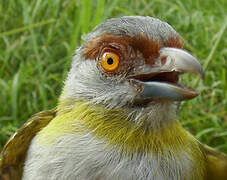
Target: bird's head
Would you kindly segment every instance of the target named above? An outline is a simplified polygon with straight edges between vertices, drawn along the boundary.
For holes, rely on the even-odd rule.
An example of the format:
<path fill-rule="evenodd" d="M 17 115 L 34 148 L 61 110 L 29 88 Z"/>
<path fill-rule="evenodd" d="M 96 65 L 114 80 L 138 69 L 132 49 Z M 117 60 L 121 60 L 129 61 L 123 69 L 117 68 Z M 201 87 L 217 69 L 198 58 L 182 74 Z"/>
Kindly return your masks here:
<path fill-rule="evenodd" d="M 110 19 L 95 28 L 94 31 L 86 36 L 84 44 L 76 50 L 72 66 L 67 78 L 62 98 L 79 99 L 88 100 L 97 104 L 103 104 L 107 107 L 118 107 L 135 108 L 140 110 L 149 107 L 150 111 L 154 106 L 160 113 L 160 103 L 164 111 L 167 107 L 175 102 L 193 98 L 198 95 L 192 88 L 188 88 L 178 83 L 180 75 L 184 73 L 198 73 L 203 77 L 203 73 L 201 65 L 194 57 L 184 50 L 178 34 L 170 25 L 155 18 L 150 17 L 132 16 L 127 16 L 123 17 Z"/>

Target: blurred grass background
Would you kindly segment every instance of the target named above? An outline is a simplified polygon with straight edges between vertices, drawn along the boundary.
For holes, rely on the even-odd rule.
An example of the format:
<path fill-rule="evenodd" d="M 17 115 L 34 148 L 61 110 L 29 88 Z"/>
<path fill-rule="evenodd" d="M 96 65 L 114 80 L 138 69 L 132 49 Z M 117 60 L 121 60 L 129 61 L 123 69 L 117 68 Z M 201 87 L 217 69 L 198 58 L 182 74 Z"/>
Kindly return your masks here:
<path fill-rule="evenodd" d="M 28 0 L 18 1 L 10 1 L 0 0 L 0 118 L 0 150 L 10 135 L 11 135 L 33 114 L 42 110 L 49 109 L 55 107 L 63 85 L 63 82 L 69 69 L 72 56 L 75 47 L 80 45 L 82 41 L 81 36 L 87 33 L 98 24 L 108 18 L 117 17 L 124 15 L 140 15 L 157 17 L 170 24 L 180 33 L 184 40 L 185 48 L 191 52 L 199 59 L 205 70 L 205 81 L 193 76 L 186 76 L 184 79 L 188 85 L 195 87 L 202 94 L 195 99 L 183 103 L 180 111 L 179 118 L 186 129 L 190 130 L 199 140 L 227 154 L 227 65 L 226 61 L 227 57 L 227 38 L 226 34 L 227 18 L 226 10 L 227 6 L 227 0 L 187 0 L 183 1 L 179 0 L 123 0 L 82 0 L 42 0 L 32 1 Z"/>

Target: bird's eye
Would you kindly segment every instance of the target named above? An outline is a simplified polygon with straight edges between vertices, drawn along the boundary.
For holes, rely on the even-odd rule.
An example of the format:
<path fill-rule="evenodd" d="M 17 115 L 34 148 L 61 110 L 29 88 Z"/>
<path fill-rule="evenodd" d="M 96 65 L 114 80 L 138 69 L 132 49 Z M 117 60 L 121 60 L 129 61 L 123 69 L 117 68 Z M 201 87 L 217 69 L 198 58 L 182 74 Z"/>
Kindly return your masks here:
<path fill-rule="evenodd" d="M 106 52 L 102 55 L 101 60 L 101 64 L 103 68 L 107 71 L 113 71 L 118 68 L 119 64 L 119 57 L 116 53 L 110 52 Z"/>

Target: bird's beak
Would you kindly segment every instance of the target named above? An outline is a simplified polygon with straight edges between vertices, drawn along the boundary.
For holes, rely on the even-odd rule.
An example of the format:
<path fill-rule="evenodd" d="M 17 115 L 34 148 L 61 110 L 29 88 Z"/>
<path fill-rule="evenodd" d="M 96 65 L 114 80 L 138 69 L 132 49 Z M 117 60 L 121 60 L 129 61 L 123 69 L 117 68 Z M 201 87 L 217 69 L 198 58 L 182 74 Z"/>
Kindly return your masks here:
<path fill-rule="evenodd" d="M 191 99 L 197 96 L 198 94 L 194 89 L 186 87 L 182 85 L 178 84 L 179 76 L 184 73 L 200 74 L 203 79 L 204 77 L 204 73 L 200 64 L 198 60 L 186 51 L 180 49 L 164 47 L 160 49 L 159 54 L 160 54 L 159 58 L 155 60 L 155 64 L 151 65 L 144 65 L 137 70 L 133 75 L 129 77 L 133 82 L 139 84 L 141 88 L 140 92 L 138 95 L 139 98 L 146 99 L 166 99 L 176 101 L 180 101 L 184 100 Z"/>

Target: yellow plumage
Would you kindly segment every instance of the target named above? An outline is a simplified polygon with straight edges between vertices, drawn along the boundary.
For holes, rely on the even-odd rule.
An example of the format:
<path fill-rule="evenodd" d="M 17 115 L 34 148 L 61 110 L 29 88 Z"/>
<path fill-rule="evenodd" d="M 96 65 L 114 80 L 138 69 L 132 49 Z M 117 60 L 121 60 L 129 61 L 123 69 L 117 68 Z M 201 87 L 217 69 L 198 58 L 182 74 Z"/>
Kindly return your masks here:
<path fill-rule="evenodd" d="M 205 175 L 199 179 L 210 180 L 216 179 L 219 180 L 226 180 L 227 174 L 227 157 L 223 154 L 201 144 L 197 141 L 176 122 L 168 125 L 159 132 L 145 132 L 142 125 L 130 123 L 124 119 L 126 116 L 122 110 L 116 109 L 107 112 L 103 106 L 94 106 L 87 102 L 78 101 L 75 105 L 68 100 L 59 104 L 56 116 L 54 111 L 39 113 L 35 115 L 20 129 L 20 133 L 15 134 L 9 141 L 2 152 L 0 162 L 0 179 L 7 180 L 12 179 L 13 176 L 16 178 L 12 180 L 19 180 L 21 177 L 24 159 L 19 157 L 26 155 L 27 147 L 31 139 L 35 134 L 28 130 L 37 125 L 38 121 L 40 122 L 39 130 L 42 130 L 37 134 L 41 143 L 43 143 L 47 146 L 54 142 L 61 133 L 85 133 L 90 129 L 97 138 L 106 138 L 108 143 L 107 146 L 123 146 L 122 153 L 131 154 L 134 150 L 139 151 L 144 150 L 149 153 L 157 152 L 161 155 L 163 148 L 167 150 L 167 149 L 176 156 L 178 155 L 178 148 L 182 147 L 192 146 L 195 151 L 187 152 L 196 160 L 199 165 L 201 173 Z M 98 124 L 94 120 L 97 114 L 99 118 L 99 128 L 94 127 Z M 21 135 L 26 136 L 27 144 L 23 141 Z M 17 147 L 22 147 L 21 151 L 14 151 Z M 118 117 L 116 113 L 120 113 L 122 115 Z M 12 155 L 12 149 L 16 154 Z M 107 137 L 106 135 L 107 130 L 109 135 Z M 19 144 L 21 143 L 25 144 L 22 146 Z M 61 130 L 64 126 L 64 131 Z"/>
<path fill-rule="evenodd" d="M 185 73 L 199 74 L 204 78 L 204 73 L 198 60 L 183 49 L 183 45 L 177 32 L 168 24 L 156 18 L 136 16 L 127 16 L 119 18 L 113 18 L 96 27 L 94 31 L 90 33 L 81 47 L 77 50 L 61 96 L 56 110 L 38 113 L 31 118 L 6 144 L 0 156 L 0 180 L 18 180 L 43 179 L 50 178 L 55 180 L 60 179 L 67 179 L 91 180 L 95 179 L 112 180 L 129 180 L 133 179 L 150 180 L 210 180 L 214 179 L 221 180 L 227 180 L 227 156 L 201 144 L 189 133 L 183 129 L 176 117 L 177 107 L 176 102 L 191 99 L 199 94 L 192 89 L 179 84 L 179 76 Z"/>
<path fill-rule="evenodd" d="M 59 103 L 57 116 L 41 131 L 37 135 L 39 142 L 47 146 L 55 142 L 58 138 L 67 134 L 84 134 L 91 132 L 94 136 L 94 138 L 103 139 L 106 141 L 106 147 L 111 146 L 121 150 L 122 154 L 127 155 L 133 155 L 133 153 L 141 153 L 156 154 L 158 158 L 161 158 L 164 153 L 168 153 L 172 156 L 178 157 L 182 151 L 182 149 L 194 160 L 199 168 L 198 170 L 200 173 L 202 179 L 204 168 L 204 157 L 202 152 L 196 139 L 182 128 L 178 121 L 173 121 L 164 125 L 156 130 L 155 129 L 149 130 L 147 127 L 146 121 L 141 120 L 139 124 L 134 122 L 130 121 L 128 115 L 130 113 L 123 109 L 116 108 L 112 109 L 107 109 L 102 105 L 94 105 L 90 102 L 65 100 Z"/>

